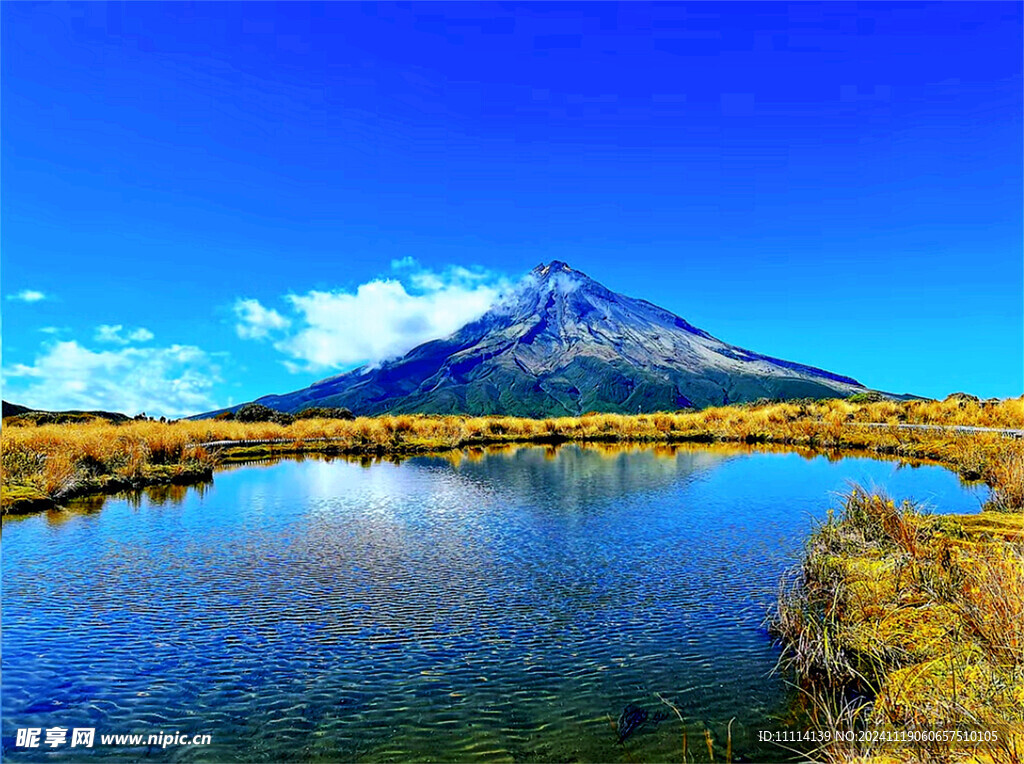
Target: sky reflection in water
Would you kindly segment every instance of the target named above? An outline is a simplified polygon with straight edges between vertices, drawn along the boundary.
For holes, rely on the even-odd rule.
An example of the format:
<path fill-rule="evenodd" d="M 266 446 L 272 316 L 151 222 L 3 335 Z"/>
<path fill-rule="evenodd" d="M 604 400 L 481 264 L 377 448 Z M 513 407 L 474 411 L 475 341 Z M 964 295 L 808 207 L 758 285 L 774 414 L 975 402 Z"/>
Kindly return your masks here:
<path fill-rule="evenodd" d="M 454 458 L 428 457 L 372 464 L 311 458 L 225 470 L 203 488 L 160 488 L 135 498 L 79 501 L 71 511 L 5 521 L 3 551 L 3 733 L 5 757 L 30 761 L 46 755 L 12 748 L 18 726 L 95 726 L 99 732 L 210 732 L 214 746 L 150 751 L 154 757 L 178 760 L 660 760 L 679 757 L 680 722 L 648 723 L 620 746 L 610 722 L 630 702 L 659 711 L 658 692 L 679 705 L 695 741 L 707 725 L 722 746 L 731 717 L 734 751 L 759 760 L 784 759 L 785 751 L 756 747 L 756 730 L 778 727 L 792 704 L 781 678 L 767 676 L 778 654 L 760 625 L 783 572 L 795 563 L 809 527 L 850 480 L 886 487 L 894 497 L 914 496 L 946 511 L 976 511 L 985 494 L 937 466 L 901 469 L 896 462 L 716 448 L 515 448 Z M 92 755 L 125 756 L 125 749 L 99 748 Z"/>

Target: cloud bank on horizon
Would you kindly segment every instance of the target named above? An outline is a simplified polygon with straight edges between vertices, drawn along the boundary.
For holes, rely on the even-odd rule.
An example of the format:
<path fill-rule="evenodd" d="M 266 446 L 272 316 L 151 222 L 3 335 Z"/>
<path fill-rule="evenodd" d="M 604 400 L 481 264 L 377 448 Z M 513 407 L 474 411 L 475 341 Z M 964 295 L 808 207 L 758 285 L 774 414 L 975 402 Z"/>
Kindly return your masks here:
<path fill-rule="evenodd" d="M 414 258 L 408 257 L 391 261 L 391 272 L 349 289 L 316 290 L 281 295 L 284 313 L 251 297 L 238 297 L 230 307 L 235 334 L 243 340 L 266 344 L 280 356 L 280 361 L 292 374 L 327 374 L 362 364 L 373 364 L 404 353 L 423 342 L 443 337 L 483 314 L 513 283 L 504 275 L 481 267 L 449 266 L 438 271 L 422 267 Z M 31 363 L 15 363 L 2 368 L 4 399 L 34 408 L 50 410 L 103 410 L 180 417 L 236 403 L 225 394 L 224 366 L 233 362 L 228 352 L 215 352 L 190 344 L 153 345 L 154 333 L 145 327 L 129 327 L 121 323 L 96 325 L 87 339 L 64 338 L 71 330 L 48 326 L 38 329 L 47 336 Z M 296 379 L 296 388 L 310 383 L 310 378 Z"/>
<path fill-rule="evenodd" d="M 15 364 L 3 370 L 4 398 L 34 408 L 52 410 L 104 410 L 135 414 L 145 411 L 157 415 L 179 416 L 215 407 L 214 389 L 222 381 L 219 355 L 191 345 L 171 345 L 167 347 L 126 347 L 115 350 L 93 350 L 73 340 L 45 343 L 32 364 Z"/>

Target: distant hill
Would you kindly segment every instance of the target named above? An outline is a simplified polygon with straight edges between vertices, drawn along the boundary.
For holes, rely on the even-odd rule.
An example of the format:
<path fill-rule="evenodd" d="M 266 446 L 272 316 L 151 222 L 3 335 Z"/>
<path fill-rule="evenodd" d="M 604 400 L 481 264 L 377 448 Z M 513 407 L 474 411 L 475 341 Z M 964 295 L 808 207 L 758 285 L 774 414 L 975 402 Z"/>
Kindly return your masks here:
<path fill-rule="evenodd" d="M 119 412 L 73 410 L 69 411 L 50 411 L 36 410 L 2 400 L 2 416 L 5 420 L 11 417 L 15 417 L 15 422 L 21 422 L 39 424 L 74 422 L 92 418 L 100 418 L 115 422 L 128 421 L 132 418 Z"/>
<path fill-rule="evenodd" d="M 345 406 L 360 415 L 411 413 L 540 416 L 579 415 L 589 411 L 636 413 L 772 399 L 846 397 L 869 390 L 852 377 L 734 347 L 650 302 L 615 293 L 561 261 L 535 267 L 512 294 L 481 317 L 447 337 L 420 345 L 400 358 L 335 376 L 288 394 L 263 396 L 257 402 L 281 411 L 294 412 L 313 406 Z"/>
<path fill-rule="evenodd" d="M 31 412 L 33 409 L 4 401 L 2 401 L 2 416 L 3 418 Z"/>

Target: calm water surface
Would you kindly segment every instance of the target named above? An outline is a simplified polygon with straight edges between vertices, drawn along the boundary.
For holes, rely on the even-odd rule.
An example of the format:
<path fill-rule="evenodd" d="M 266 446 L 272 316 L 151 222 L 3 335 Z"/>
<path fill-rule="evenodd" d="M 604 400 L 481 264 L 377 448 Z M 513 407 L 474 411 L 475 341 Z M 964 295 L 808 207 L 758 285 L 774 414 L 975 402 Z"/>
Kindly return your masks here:
<path fill-rule="evenodd" d="M 103 733 L 210 733 L 212 747 L 94 748 L 87 756 L 193 761 L 394 760 L 678 761 L 682 728 L 677 718 L 645 725 L 620 746 L 611 723 L 627 703 L 666 712 L 655 693 L 675 703 L 687 721 L 689 740 L 703 749 L 703 729 L 711 729 L 721 759 L 730 718 L 734 753 L 758 761 L 785 761 L 784 750 L 757 747 L 756 731 L 793 723 L 793 699 L 780 678 L 769 676 L 778 654 L 760 623 L 785 570 L 795 563 L 809 528 L 849 480 L 886 487 L 894 497 L 916 497 L 946 511 L 974 512 L 985 497 L 940 467 L 899 468 L 895 462 L 699 449 L 626 451 L 532 447 L 460 459 L 417 458 L 394 465 L 306 459 L 218 472 L 213 485 L 77 504 L 73 510 L 3 523 L 2 698 L 4 756 L 13 761 L 53 758 L 52 754 L 13 748 L 17 727 L 93 727 Z"/>

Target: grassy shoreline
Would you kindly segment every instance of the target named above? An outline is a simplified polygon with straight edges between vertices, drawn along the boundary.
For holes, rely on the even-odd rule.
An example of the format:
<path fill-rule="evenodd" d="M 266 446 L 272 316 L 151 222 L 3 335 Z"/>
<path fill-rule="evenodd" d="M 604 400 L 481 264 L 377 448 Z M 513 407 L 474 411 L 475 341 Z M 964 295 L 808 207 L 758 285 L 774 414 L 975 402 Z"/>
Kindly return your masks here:
<path fill-rule="evenodd" d="M 768 624 L 784 646 L 780 666 L 795 674 L 806 695 L 811 717 L 820 729 L 842 731 L 854 737 L 826 742 L 818 753 L 827 762 L 902 762 L 923 761 L 1013 763 L 1024 759 L 1024 515 L 1020 511 L 984 512 L 974 515 L 928 515 L 909 502 L 899 504 L 882 494 L 855 488 L 810 536 L 797 575 L 780 586 L 779 602 Z M 977 741 L 937 740 L 910 743 L 900 735 L 945 733 L 950 730 L 996 737 Z"/>
<path fill-rule="evenodd" d="M 863 427 L 864 423 L 913 424 L 1015 428 L 1024 426 L 1024 399 L 1011 399 L 994 403 L 952 398 L 942 402 L 926 401 L 857 403 L 841 400 L 713 408 L 692 412 L 646 414 L 632 416 L 603 414 L 536 420 L 509 417 L 391 416 L 345 420 L 303 419 L 288 425 L 209 420 L 168 423 L 135 421 L 119 424 L 98 420 L 86 423 L 4 426 L 0 441 L 3 477 L 0 498 L 3 514 L 38 511 L 75 496 L 116 491 L 149 485 L 209 479 L 218 464 L 272 454 L 316 452 L 349 455 L 411 455 L 509 443 L 621 442 L 636 443 L 732 442 L 797 445 L 836 450 L 853 449 L 937 461 L 957 469 L 965 478 L 983 480 L 991 485 L 1005 483 L 997 473 L 1001 465 L 1021 450 L 1013 441 L 995 434 L 960 434 L 942 431 Z M 213 441 L 277 440 L 281 443 L 218 448 L 204 446 Z"/>
<path fill-rule="evenodd" d="M 95 423 L 4 427 L 0 443 L 3 514 L 45 510 L 72 496 L 146 486 L 210 480 L 216 468 L 270 456 L 311 453 L 380 457 L 452 452 L 489 446 L 571 443 L 668 446 L 691 443 L 756 444 L 840 453 L 853 451 L 937 462 L 988 484 L 992 494 L 983 512 L 970 515 L 925 516 L 915 507 L 858 489 L 811 535 L 798 573 L 783 589 L 770 627 L 783 643 L 782 665 L 794 672 L 821 729 L 883 734 L 909 730 L 995 730 L 1001 738 L 994 745 L 974 746 L 945 742 L 923 745 L 864 741 L 827 743 L 819 754 L 830 762 L 972 761 L 1010 764 L 1024 760 L 1024 442 L 995 434 L 899 429 L 901 423 L 1018 429 L 1024 426 L 1024 397 L 993 403 L 953 397 L 942 402 L 856 403 L 841 400 L 728 407 L 700 411 L 629 416 L 599 414 L 539 421 L 504 417 L 407 416 L 329 420 L 298 420 L 288 425 L 223 421 Z M 214 441 L 278 441 L 215 448 Z M 879 422 L 892 427 L 860 427 Z"/>

